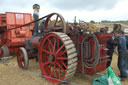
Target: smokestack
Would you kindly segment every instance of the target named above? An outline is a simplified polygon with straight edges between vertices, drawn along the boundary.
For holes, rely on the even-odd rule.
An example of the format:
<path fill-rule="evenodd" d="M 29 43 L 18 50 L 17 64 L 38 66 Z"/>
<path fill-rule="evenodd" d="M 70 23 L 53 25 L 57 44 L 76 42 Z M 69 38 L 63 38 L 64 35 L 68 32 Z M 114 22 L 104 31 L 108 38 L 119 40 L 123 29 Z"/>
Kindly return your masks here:
<path fill-rule="evenodd" d="M 39 12 L 40 6 L 38 4 L 34 4 L 33 7 L 34 13 L 33 14 L 34 20 L 38 20 L 39 18 Z M 33 33 L 34 37 L 36 35 L 38 35 L 39 22 L 40 21 L 38 21 L 34 23 L 34 35 Z"/>

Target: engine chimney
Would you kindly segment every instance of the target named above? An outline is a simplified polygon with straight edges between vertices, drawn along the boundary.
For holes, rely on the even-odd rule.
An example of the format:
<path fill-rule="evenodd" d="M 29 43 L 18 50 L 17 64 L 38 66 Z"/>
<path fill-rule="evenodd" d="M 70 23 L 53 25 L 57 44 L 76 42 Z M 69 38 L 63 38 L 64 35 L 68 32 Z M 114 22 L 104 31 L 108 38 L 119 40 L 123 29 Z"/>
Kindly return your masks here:
<path fill-rule="evenodd" d="M 40 6 L 38 4 L 34 4 L 33 7 L 34 13 L 33 14 L 34 20 L 40 19 L 39 18 L 39 12 Z M 34 31 L 33 35 L 35 36 L 38 35 L 39 22 L 40 21 L 38 21 L 34 23 Z"/>

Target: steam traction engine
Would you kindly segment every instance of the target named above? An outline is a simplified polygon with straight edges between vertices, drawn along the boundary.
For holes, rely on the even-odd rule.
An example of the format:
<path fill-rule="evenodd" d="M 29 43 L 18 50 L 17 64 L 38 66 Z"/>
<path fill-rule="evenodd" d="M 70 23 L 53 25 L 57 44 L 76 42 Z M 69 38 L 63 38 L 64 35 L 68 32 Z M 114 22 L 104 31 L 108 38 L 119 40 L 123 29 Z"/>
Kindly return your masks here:
<path fill-rule="evenodd" d="M 66 24 L 63 17 L 59 14 L 57 13 L 53 13 L 46 16 L 45 16 L 41 22 L 40 27 L 39 24 L 38 20 L 39 16 L 39 8 L 40 8 L 38 4 L 36 4 L 33 6 L 34 12 L 34 19 L 38 22 L 34 23 L 34 28 L 32 37 L 27 41 L 26 40 L 26 45 L 24 49 L 24 47 L 20 47 L 19 49 L 17 58 L 19 67 L 23 69 L 27 69 L 28 67 L 28 59 L 36 57 L 38 57 L 39 62 L 41 71 L 44 76 L 46 76 L 46 78 L 52 82 L 56 83 L 60 83 L 61 81 L 59 80 L 67 80 L 75 74 L 76 72 L 77 71 L 81 73 L 88 74 L 93 74 L 99 71 L 105 70 L 106 68 L 106 64 L 108 56 L 106 54 L 107 49 L 106 48 L 106 42 L 111 36 L 111 34 L 107 34 L 93 33 L 88 34 L 79 27 L 75 25 L 72 27 L 66 26 Z M 54 77 L 55 79 L 55 80 L 53 79 Z"/>
<path fill-rule="evenodd" d="M 28 13 L 19 13 L 11 12 L 7 12 L 4 14 L 1 13 L 0 16 L 0 57 L 6 57 L 11 55 L 9 54 L 17 53 L 17 49 L 20 47 L 25 45 L 25 41 L 29 39 L 32 35 L 32 32 L 29 30 L 33 29 L 33 25 L 28 25 L 24 27 L 22 27 L 18 29 L 10 29 L 12 28 L 23 25 L 27 23 L 32 21 L 32 15 Z"/>

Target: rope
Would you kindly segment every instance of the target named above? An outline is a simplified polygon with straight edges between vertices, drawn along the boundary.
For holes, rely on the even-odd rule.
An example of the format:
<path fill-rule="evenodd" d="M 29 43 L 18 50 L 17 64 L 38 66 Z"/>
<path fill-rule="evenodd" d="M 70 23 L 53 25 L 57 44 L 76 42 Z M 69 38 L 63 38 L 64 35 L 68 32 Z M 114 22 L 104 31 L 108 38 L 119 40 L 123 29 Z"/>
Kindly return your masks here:
<path fill-rule="evenodd" d="M 97 65 L 99 61 L 99 57 L 100 53 L 99 43 L 95 34 L 91 34 L 92 37 L 94 41 L 95 47 L 95 49 L 94 56 L 93 56 L 89 59 L 84 59 L 84 43 L 87 42 L 87 41 L 90 36 L 91 35 L 86 35 L 83 40 L 81 44 L 81 52 L 82 66 L 82 70 L 83 68 L 82 72 L 84 73 L 84 66 L 87 68 L 93 68 Z M 92 63 L 90 63 L 91 60 L 92 61 L 94 62 Z M 89 45 L 89 47 L 90 47 L 90 46 Z M 89 51 L 89 53 L 90 53 L 90 52 Z M 93 61 L 93 60 L 94 60 L 95 61 Z"/>

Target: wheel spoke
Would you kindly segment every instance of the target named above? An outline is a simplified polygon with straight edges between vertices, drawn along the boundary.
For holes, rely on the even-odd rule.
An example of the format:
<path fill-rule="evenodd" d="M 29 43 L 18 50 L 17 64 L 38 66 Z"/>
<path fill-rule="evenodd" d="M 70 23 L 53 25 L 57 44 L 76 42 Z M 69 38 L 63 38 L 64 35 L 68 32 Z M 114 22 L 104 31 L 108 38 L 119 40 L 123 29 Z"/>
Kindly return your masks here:
<path fill-rule="evenodd" d="M 48 41 L 52 48 L 53 48 L 53 45 L 50 39 L 48 39 Z"/>
<path fill-rule="evenodd" d="M 54 66 L 50 74 L 51 77 L 55 69 L 55 63 Z"/>
<path fill-rule="evenodd" d="M 55 28 L 56 26 L 56 24 L 58 20 L 58 15 L 57 15 L 54 25 Z"/>
<path fill-rule="evenodd" d="M 23 67 L 24 60 L 23 62 L 22 57 L 21 53 L 19 57 L 18 55 L 18 63 L 20 68 L 24 68 Z"/>
<path fill-rule="evenodd" d="M 61 76 L 60 67 L 59 69 L 58 67 L 59 73 L 59 79 Z"/>
<path fill-rule="evenodd" d="M 50 52 L 44 49 L 41 49 L 42 51 L 48 54 L 50 54 Z"/>
<path fill-rule="evenodd" d="M 60 56 L 64 55 L 67 51 L 65 50 L 58 55 Z"/>
<path fill-rule="evenodd" d="M 61 40 L 57 39 L 57 49 L 59 49 L 59 46 L 60 42 L 59 41 Z"/>
<path fill-rule="evenodd" d="M 53 20 L 49 19 L 49 27 L 53 28 L 52 27 L 52 21 Z"/>
<path fill-rule="evenodd" d="M 24 68 L 24 55 L 23 55 L 21 50 L 19 50 L 18 53 L 18 63 L 20 68 Z"/>
<path fill-rule="evenodd" d="M 24 61 L 24 56 L 22 55 L 20 56 L 22 61 Z"/>
<path fill-rule="evenodd" d="M 53 53 L 55 51 L 56 45 L 56 41 L 57 41 L 54 37 L 55 42 L 54 40 L 54 44 Z"/>
<path fill-rule="evenodd" d="M 51 71 L 52 64 L 55 64 L 51 62 L 50 65 L 49 69 L 50 68 Z"/>
<path fill-rule="evenodd" d="M 65 57 L 57 57 L 58 60 L 67 60 L 69 58 Z"/>
<path fill-rule="evenodd" d="M 67 68 L 67 64 L 66 66 L 65 64 L 62 60 L 61 62 L 65 68 Z"/>
<path fill-rule="evenodd" d="M 48 61 L 49 62 L 44 63 L 44 67 L 46 67 L 48 73 L 50 73 L 51 68 L 47 67 L 49 66 L 47 65 L 52 63 Z"/>
<path fill-rule="evenodd" d="M 50 44 L 49 42 L 48 47 L 51 55 L 51 49 Z"/>
<path fill-rule="evenodd" d="M 49 62 L 45 62 L 44 65 L 50 64 L 52 62 L 47 61 Z"/>
<path fill-rule="evenodd" d="M 60 51 L 64 46 L 64 44 L 57 50 L 56 54 L 58 54 Z"/>
<path fill-rule="evenodd" d="M 46 67 L 47 71 L 50 75 L 50 70 L 51 70 L 47 65 Z"/>
<path fill-rule="evenodd" d="M 66 73 L 66 71 L 57 61 L 56 63 L 59 67 L 61 69 Z"/>
<path fill-rule="evenodd" d="M 55 70 L 57 77 L 58 79 L 59 77 L 58 72 L 56 68 L 56 64 L 55 66 Z"/>
<path fill-rule="evenodd" d="M 45 58 L 49 58 L 49 56 L 44 56 Z"/>

